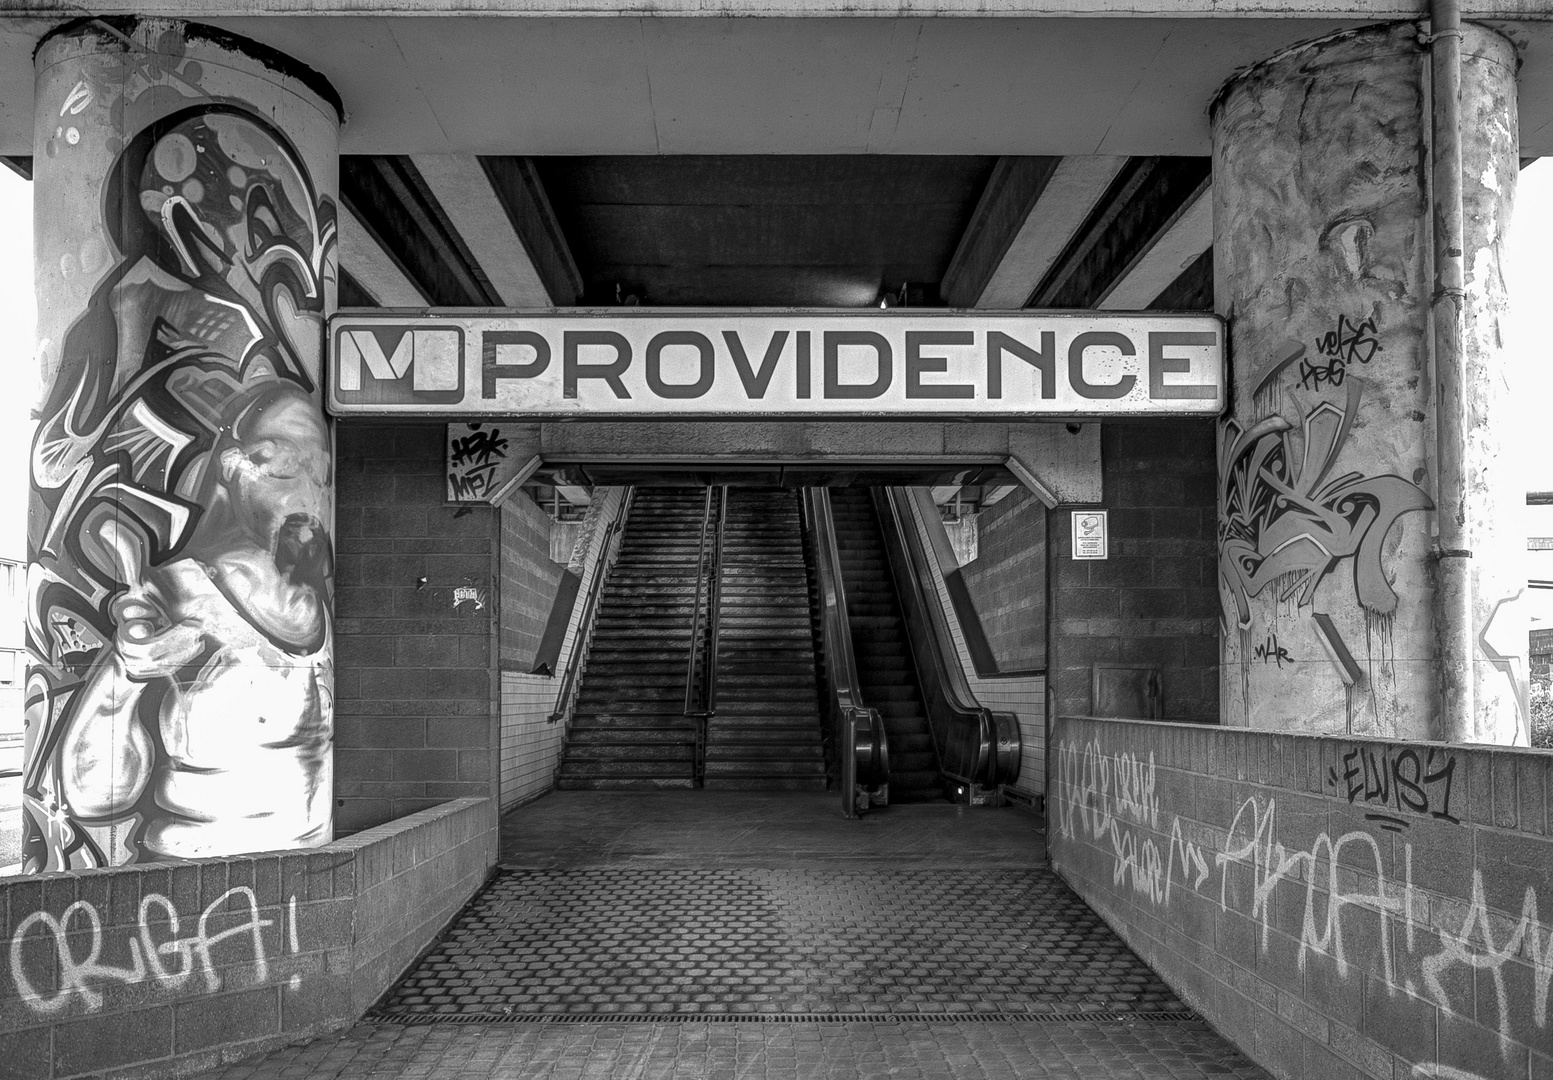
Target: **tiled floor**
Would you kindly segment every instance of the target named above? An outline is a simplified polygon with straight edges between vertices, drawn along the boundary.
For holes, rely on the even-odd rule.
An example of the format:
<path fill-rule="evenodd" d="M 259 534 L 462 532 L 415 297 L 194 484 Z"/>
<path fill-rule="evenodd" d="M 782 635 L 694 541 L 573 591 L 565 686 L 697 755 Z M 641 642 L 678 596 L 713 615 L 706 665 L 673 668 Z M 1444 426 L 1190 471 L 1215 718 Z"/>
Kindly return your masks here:
<path fill-rule="evenodd" d="M 861 821 L 844 821 L 829 796 L 686 792 L 634 794 L 554 793 L 504 820 L 502 870 L 422 962 L 354 1029 L 213 1073 L 224 1080 L 306 1077 L 793 1077 L 1265 1077 L 1194 1015 L 1041 862 L 1040 820 L 1020 810 L 968 810 L 945 805 L 891 807 Z"/>

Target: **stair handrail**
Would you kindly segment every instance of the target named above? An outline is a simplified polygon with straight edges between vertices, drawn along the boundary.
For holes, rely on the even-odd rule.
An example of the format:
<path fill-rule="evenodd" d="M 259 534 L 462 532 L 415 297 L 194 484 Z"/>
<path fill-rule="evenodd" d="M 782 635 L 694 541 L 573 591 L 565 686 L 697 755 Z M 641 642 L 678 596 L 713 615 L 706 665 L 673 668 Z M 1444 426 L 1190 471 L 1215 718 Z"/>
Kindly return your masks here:
<path fill-rule="evenodd" d="M 597 563 L 585 594 L 582 611 L 557 695 L 555 708 L 548 717 L 548 722 L 554 724 L 568 718 L 575 703 L 575 698 L 593 639 L 597 603 L 604 583 L 618 558 L 620 542 L 635 494 L 636 486 L 627 486 L 618 511 L 607 524 L 598 549 Z"/>
<path fill-rule="evenodd" d="M 693 617 L 687 657 L 683 716 L 692 717 L 705 717 L 705 710 L 697 708 L 696 698 L 698 689 L 702 689 L 702 681 L 697 677 L 702 627 L 702 600 L 707 580 L 708 565 L 707 560 L 708 535 L 710 530 L 713 510 L 714 488 L 708 484 L 705 490 L 704 504 L 696 565 L 696 588 L 693 606 Z"/>
<path fill-rule="evenodd" d="M 936 572 L 927 555 L 910 502 L 911 491 L 899 487 L 875 490 L 874 498 L 884 530 L 887 559 L 895 579 L 919 676 L 943 776 L 962 787 L 964 796 L 979 789 L 986 793 L 1018 780 L 1021 754 L 1021 737 L 1016 715 L 981 706 L 967 679 L 937 587 Z"/>
<path fill-rule="evenodd" d="M 864 702 L 857 672 L 846 593 L 829 494 L 825 488 L 812 487 L 804 490 L 805 514 L 812 538 L 820 609 L 821 650 L 824 657 L 834 742 L 837 752 L 844 816 L 854 818 L 871 805 L 884 805 L 888 800 L 888 741 L 881 715 Z"/>
<path fill-rule="evenodd" d="M 703 677 L 704 687 L 705 716 L 709 719 L 716 715 L 717 677 L 720 643 L 720 625 L 721 591 L 723 576 L 724 538 L 729 496 L 729 486 L 723 485 L 720 490 L 720 499 L 714 527 L 714 540 L 708 591 L 708 644 L 705 669 Z"/>

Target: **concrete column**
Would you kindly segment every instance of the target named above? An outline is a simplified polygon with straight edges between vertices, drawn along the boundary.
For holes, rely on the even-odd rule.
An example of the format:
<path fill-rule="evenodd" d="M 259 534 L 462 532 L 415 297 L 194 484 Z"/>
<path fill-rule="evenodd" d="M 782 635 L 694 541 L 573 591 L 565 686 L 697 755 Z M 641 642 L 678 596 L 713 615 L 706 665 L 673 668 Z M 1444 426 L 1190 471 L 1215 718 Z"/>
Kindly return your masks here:
<path fill-rule="evenodd" d="M 1277 730 L 1343 731 L 1411 738 L 1441 738 L 1432 611 L 1437 491 L 1431 341 L 1428 58 L 1416 25 L 1398 24 L 1348 32 L 1291 49 L 1232 79 L 1213 105 L 1216 306 L 1231 324 L 1233 399 L 1219 438 L 1219 569 L 1224 622 L 1221 700 L 1225 723 Z M 1499 35 L 1470 25 L 1465 31 L 1462 99 L 1467 212 L 1468 311 L 1464 350 L 1474 411 L 1467 465 L 1471 482 L 1473 564 L 1478 588 L 1478 735 L 1488 742 L 1524 742 L 1525 633 L 1504 601 L 1524 585 L 1524 537 L 1495 521 L 1494 508 L 1524 498 L 1501 453 L 1503 373 L 1497 321 L 1505 303 L 1499 249 L 1517 172 L 1513 48 Z"/>
<path fill-rule="evenodd" d="M 335 308 L 338 101 L 323 78 L 262 46 L 193 23 L 127 18 L 72 23 L 45 39 L 36 57 L 35 240 L 41 394 L 31 468 L 23 866 L 40 871 L 319 845 L 332 838 L 332 730 L 333 445 L 320 402 L 324 319 Z"/>

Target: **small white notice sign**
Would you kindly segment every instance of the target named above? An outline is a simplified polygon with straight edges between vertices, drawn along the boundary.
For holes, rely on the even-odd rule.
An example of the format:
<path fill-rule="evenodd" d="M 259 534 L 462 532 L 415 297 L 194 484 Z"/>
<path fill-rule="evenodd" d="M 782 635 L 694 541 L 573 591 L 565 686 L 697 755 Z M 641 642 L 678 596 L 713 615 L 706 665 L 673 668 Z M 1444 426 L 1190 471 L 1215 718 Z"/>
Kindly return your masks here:
<path fill-rule="evenodd" d="M 1076 560 L 1104 560 L 1108 558 L 1108 510 L 1077 510 L 1072 512 L 1072 558 Z"/>

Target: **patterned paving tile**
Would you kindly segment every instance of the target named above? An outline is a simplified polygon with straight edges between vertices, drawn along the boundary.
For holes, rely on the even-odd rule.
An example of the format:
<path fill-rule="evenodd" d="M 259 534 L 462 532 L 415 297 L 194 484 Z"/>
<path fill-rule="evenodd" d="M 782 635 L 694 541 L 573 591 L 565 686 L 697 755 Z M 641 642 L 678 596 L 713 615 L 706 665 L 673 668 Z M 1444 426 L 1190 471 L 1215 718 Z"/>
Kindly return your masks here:
<path fill-rule="evenodd" d="M 1267 1080 L 1267 1076 L 1200 1023 L 989 1023 L 971 1020 L 955 1022 L 845 1023 L 682 1023 L 563 1025 L 408 1026 L 386 1022 L 361 1024 L 337 1037 L 316 1040 L 208 1074 L 207 1080 L 350 1080 L 385 1077 L 449 1080 L 604 1078 L 612 1080 L 871 1080 L 876 1077 L 894 1080 L 1078 1080 Z"/>
<path fill-rule="evenodd" d="M 559 1013 L 770 1013 L 1097 1010 L 1137 1012 L 1181 1010 L 1184 1006 L 1056 876 L 1043 869 L 976 871 L 962 869 L 642 868 L 632 866 L 550 870 L 506 870 L 465 910 L 439 944 L 378 1009 L 378 1016 Z"/>

